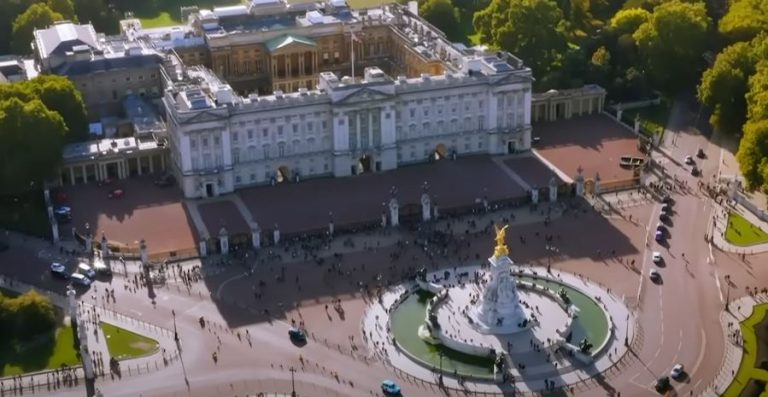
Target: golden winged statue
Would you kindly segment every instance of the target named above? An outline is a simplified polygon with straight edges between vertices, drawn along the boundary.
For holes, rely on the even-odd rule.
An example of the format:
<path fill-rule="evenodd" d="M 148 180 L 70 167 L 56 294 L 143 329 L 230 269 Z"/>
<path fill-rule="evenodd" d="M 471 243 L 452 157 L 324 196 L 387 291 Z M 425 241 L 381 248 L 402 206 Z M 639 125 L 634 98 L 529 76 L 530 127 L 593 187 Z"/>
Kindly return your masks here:
<path fill-rule="evenodd" d="M 506 244 L 506 231 L 509 225 L 505 225 L 502 227 L 495 226 L 496 236 L 495 238 L 496 244 L 494 251 L 494 256 L 498 258 L 499 257 L 508 256 L 509 252 L 508 248 Z"/>

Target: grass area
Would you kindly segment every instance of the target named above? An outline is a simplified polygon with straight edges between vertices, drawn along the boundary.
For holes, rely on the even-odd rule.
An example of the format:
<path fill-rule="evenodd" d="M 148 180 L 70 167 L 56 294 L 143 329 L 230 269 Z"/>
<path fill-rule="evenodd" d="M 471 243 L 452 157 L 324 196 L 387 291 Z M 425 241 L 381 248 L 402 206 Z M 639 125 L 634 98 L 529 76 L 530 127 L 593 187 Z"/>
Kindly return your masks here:
<path fill-rule="evenodd" d="M 623 120 L 631 126 L 638 115 L 640 119 L 640 129 L 643 134 L 650 137 L 651 136 L 663 133 L 670 115 L 671 107 L 671 103 L 663 98 L 658 105 L 653 105 L 641 108 L 624 110 L 623 115 Z"/>
<path fill-rule="evenodd" d="M 195 5 L 201 8 L 211 8 L 215 6 L 219 6 L 234 5 L 242 3 L 242 1 L 234 0 L 157 0 L 155 7 L 155 2 L 137 2 L 136 7 L 133 11 L 135 16 L 141 20 L 143 27 L 151 28 L 181 24 L 180 8 L 182 7 Z"/>
<path fill-rule="evenodd" d="M 765 395 L 764 388 L 756 387 L 768 381 L 768 342 L 768 318 L 766 314 L 768 310 L 768 304 L 762 304 L 755 307 L 751 316 L 743 321 L 740 326 L 744 341 L 744 354 L 739 368 L 733 381 L 725 391 L 723 397 L 748 397 Z"/>
<path fill-rule="evenodd" d="M 46 210 L 42 191 L 38 190 L 0 197 L 0 227 L 43 238 L 51 238 L 51 230 Z"/>
<path fill-rule="evenodd" d="M 739 214 L 731 211 L 728 218 L 728 226 L 725 235 L 725 239 L 730 243 L 741 247 L 765 243 L 768 243 L 768 233 L 753 224 Z"/>
<path fill-rule="evenodd" d="M 70 326 L 62 326 L 54 333 L 40 337 L 32 341 L 22 343 L 17 341 L 7 340 L 0 341 L 0 376 L 9 376 L 50 369 L 60 368 L 65 365 L 70 366 L 80 365 L 80 361 L 74 346 L 73 331 Z"/>
<path fill-rule="evenodd" d="M 119 360 L 123 359 L 138 358 L 153 353 L 158 349 L 159 345 L 156 340 L 140 335 L 122 328 L 103 322 L 100 325 L 105 336 L 108 349 L 110 356 Z"/>

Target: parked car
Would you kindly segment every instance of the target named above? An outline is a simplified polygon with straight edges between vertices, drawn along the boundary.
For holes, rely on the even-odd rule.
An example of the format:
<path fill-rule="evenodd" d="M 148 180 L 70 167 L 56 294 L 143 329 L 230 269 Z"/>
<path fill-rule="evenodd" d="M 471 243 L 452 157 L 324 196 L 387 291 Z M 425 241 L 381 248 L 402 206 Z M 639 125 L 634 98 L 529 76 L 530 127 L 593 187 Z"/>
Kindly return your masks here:
<path fill-rule="evenodd" d="M 92 282 L 89 278 L 82 274 L 75 272 L 70 277 L 71 281 L 74 286 L 86 287 L 90 286 Z"/>
<path fill-rule="evenodd" d="M 95 258 L 93 264 L 93 270 L 94 270 L 96 274 L 110 275 L 112 272 L 110 267 L 105 263 L 103 259 L 99 258 Z"/>
<path fill-rule="evenodd" d="M 54 213 L 54 217 L 58 223 L 67 223 L 71 222 L 72 218 L 71 212 L 71 208 L 66 206 L 61 206 L 54 208 L 53 213 Z"/>
<path fill-rule="evenodd" d="M 665 192 L 666 193 L 663 193 L 661 200 L 663 203 L 670 204 L 672 201 L 670 194 Z"/>
<path fill-rule="evenodd" d="M 698 169 L 696 165 L 694 165 L 691 170 L 691 175 L 694 176 L 698 176 L 700 173 L 699 167 Z"/>
<path fill-rule="evenodd" d="M 706 158 L 706 155 L 703 149 L 702 148 L 698 148 L 696 155 L 698 158 L 702 159 Z"/>
<path fill-rule="evenodd" d="M 662 256 L 660 252 L 653 252 L 652 255 L 652 261 L 657 264 L 662 262 L 663 260 Z"/>
<path fill-rule="evenodd" d="M 290 339 L 297 342 L 306 342 L 307 338 L 306 339 L 306 335 L 301 329 L 297 328 L 292 328 L 288 331 L 289 337 Z"/>
<path fill-rule="evenodd" d="M 657 380 L 654 385 L 654 389 L 659 393 L 663 393 L 667 391 L 668 390 L 670 386 L 670 382 L 668 377 L 665 376 L 658 379 Z"/>
<path fill-rule="evenodd" d="M 662 242 L 664 239 L 664 234 L 662 231 L 658 230 L 657 230 L 655 234 L 655 240 L 658 242 Z"/>
<path fill-rule="evenodd" d="M 649 276 L 650 279 L 655 282 L 660 280 L 661 279 L 661 275 L 659 271 L 655 269 L 651 269 Z"/>
<path fill-rule="evenodd" d="M 683 365 L 678 363 L 674 366 L 670 372 L 670 375 L 672 379 L 677 379 L 681 378 L 684 373 L 684 367 Z"/>
<path fill-rule="evenodd" d="M 66 266 L 64 264 L 57 262 L 53 262 L 50 266 L 50 271 L 52 276 L 58 278 L 64 279 L 68 279 L 69 275 L 66 270 Z"/>
<path fill-rule="evenodd" d="M 159 187 L 166 187 L 173 186 L 175 183 L 175 177 L 171 174 L 164 174 L 154 181 L 154 184 Z"/>
<path fill-rule="evenodd" d="M 96 274 L 95 270 L 90 266 L 85 263 L 79 263 L 77 267 L 77 272 L 78 272 L 91 279 L 95 278 Z"/>
<path fill-rule="evenodd" d="M 693 160 L 692 156 L 686 156 L 684 160 L 685 164 L 690 165 L 694 164 L 694 160 Z"/>
<path fill-rule="evenodd" d="M 386 380 L 382 382 L 381 387 L 382 392 L 387 395 L 398 395 L 402 392 L 401 391 L 400 387 L 393 381 L 389 380 Z"/>

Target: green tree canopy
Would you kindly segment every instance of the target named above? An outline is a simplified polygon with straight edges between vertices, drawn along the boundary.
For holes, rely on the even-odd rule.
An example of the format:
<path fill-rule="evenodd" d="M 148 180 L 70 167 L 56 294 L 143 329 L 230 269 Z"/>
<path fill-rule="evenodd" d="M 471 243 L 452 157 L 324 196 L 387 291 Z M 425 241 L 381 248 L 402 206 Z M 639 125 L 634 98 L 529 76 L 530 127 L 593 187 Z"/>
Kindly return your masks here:
<path fill-rule="evenodd" d="M 626 34 L 632 35 L 636 32 L 638 28 L 649 20 L 651 16 L 651 13 L 644 9 L 640 8 L 633 8 L 631 9 L 626 9 L 618 11 L 611 19 L 609 23 L 609 26 L 612 32 L 618 36 Z"/>
<path fill-rule="evenodd" d="M 480 34 L 482 41 L 496 47 L 507 50 L 523 59 L 526 64 L 532 68 L 534 74 L 538 77 L 544 76 L 556 68 L 568 46 L 562 25 L 563 19 L 563 13 L 554 1 L 548 0 L 493 0 L 488 7 L 476 13 L 473 22 L 476 31 Z"/>
<path fill-rule="evenodd" d="M 768 118 L 756 121 L 749 121 L 744 128 L 744 134 L 740 142 L 736 157 L 738 161 L 741 172 L 746 182 L 748 190 L 761 189 L 768 192 Z"/>
<path fill-rule="evenodd" d="M 49 110 L 41 101 L 36 99 L 28 102 L 24 102 L 17 98 L 0 101 L 0 139 L 3 143 L 0 147 L 0 193 L 8 193 L 27 189 L 33 184 L 40 186 L 42 182 L 52 177 L 60 164 L 62 156 L 61 152 L 67 128 L 62 117 L 56 112 Z"/>
<path fill-rule="evenodd" d="M 698 96 L 700 101 L 714 110 L 710 118 L 710 125 L 722 131 L 732 133 L 739 133 L 746 119 L 746 98 L 749 78 L 755 71 L 755 61 L 750 44 L 742 42 L 729 46 L 718 55 L 712 67 L 704 72 L 698 90 Z"/>
<path fill-rule="evenodd" d="M 51 10 L 62 15 L 64 19 L 72 21 L 76 21 L 76 18 L 74 6 L 72 0 L 47 0 L 47 3 L 46 3 Z"/>
<path fill-rule="evenodd" d="M 8 337 L 14 339 L 25 339 L 36 336 L 42 333 L 50 332 L 55 330 L 57 321 L 54 307 L 48 298 L 33 290 L 31 290 L 14 298 L 10 298 L 0 295 L 0 316 L 3 326 L 0 332 L 4 337 Z"/>
<path fill-rule="evenodd" d="M 718 28 L 720 33 L 731 42 L 744 41 L 748 41 L 752 39 L 762 32 L 768 31 L 768 2 L 761 0 L 736 0 L 731 2 L 727 12 L 719 22 Z"/>
<path fill-rule="evenodd" d="M 20 54 L 28 54 L 32 52 L 31 45 L 33 38 L 33 33 L 35 29 L 39 29 L 46 28 L 51 25 L 56 21 L 65 19 L 61 14 L 55 12 L 45 4 L 38 3 L 32 5 L 23 13 L 16 18 L 13 23 L 12 33 L 13 33 L 12 47 L 15 53 Z"/>
<path fill-rule="evenodd" d="M 692 72 L 701 61 L 708 44 L 708 32 L 710 21 L 703 3 L 684 3 L 677 0 L 672 0 L 655 8 L 651 18 L 637 29 L 633 36 L 638 46 L 639 53 L 645 61 L 649 76 L 657 88 L 668 93 L 675 93 L 696 81 L 696 75 Z"/>
<path fill-rule="evenodd" d="M 418 14 L 440 30 L 445 33 L 449 40 L 458 41 L 462 39 L 463 33 L 462 28 L 459 22 L 459 15 L 457 10 L 452 4 L 450 0 L 427 0 L 421 4 Z"/>
<path fill-rule="evenodd" d="M 114 9 L 109 7 L 103 0 L 73 0 L 74 7 L 77 19 L 83 23 L 92 23 L 96 31 L 108 34 L 115 34 L 119 33 L 119 25 L 120 13 Z"/>

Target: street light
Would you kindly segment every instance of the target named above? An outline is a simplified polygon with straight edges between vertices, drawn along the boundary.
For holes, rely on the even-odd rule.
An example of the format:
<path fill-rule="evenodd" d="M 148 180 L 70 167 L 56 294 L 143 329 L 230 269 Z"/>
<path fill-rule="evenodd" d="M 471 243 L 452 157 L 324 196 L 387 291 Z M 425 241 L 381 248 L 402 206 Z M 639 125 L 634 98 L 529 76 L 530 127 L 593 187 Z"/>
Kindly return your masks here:
<path fill-rule="evenodd" d="M 440 351 L 439 354 L 439 385 L 442 386 L 443 386 L 443 377 L 442 360 L 444 355 L 442 351 Z"/>
<path fill-rule="evenodd" d="M 729 311 L 729 302 L 730 282 L 730 277 L 729 275 L 725 275 L 724 278 L 725 279 L 727 288 L 726 291 L 725 310 L 728 311 Z"/>
<path fill-rule="evenodd" d="M 551 274 L 551 253 L 557 251 L 556 247 L 550 244 L 545 245 L 545 247 L 547 254 L 547 272 Z"/>
<path fill-rule="evenodd" d="M 292 388 L 291 397 L 296 397 L 297 395 L 295 390 L 295 386 L 294 375 L 296 371 L 296 370 L 292 365 L 289 369 L 289 370 L 291 373 L 291 382 Z"/>
<path fill-rule="evenodd" d="M 628 347 L 629 345 L 629 337 L 628 339 L 629 333 L 629 314 L 627 314 L 626 321 L 626 330 L 624 343 L 625 347 Z"/>
<path fill-rule="evenodd" d="M 179 338 L 177 330 L 176 321 L 175 322 L 176 317 L 175 310 L 172 309 L 172 313 L 174 330 L 174 340 L 178 345 L 179 339 Z"/>

